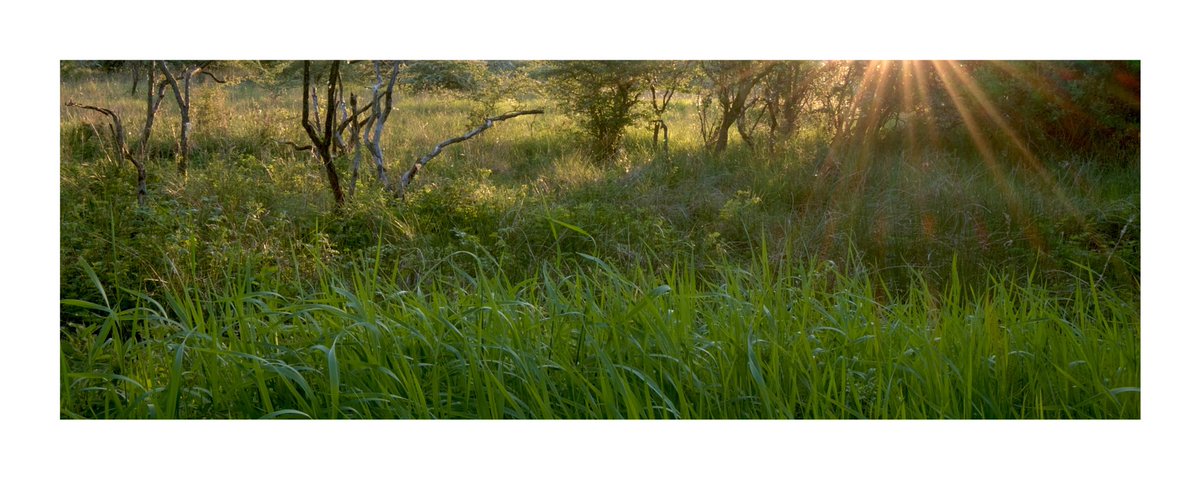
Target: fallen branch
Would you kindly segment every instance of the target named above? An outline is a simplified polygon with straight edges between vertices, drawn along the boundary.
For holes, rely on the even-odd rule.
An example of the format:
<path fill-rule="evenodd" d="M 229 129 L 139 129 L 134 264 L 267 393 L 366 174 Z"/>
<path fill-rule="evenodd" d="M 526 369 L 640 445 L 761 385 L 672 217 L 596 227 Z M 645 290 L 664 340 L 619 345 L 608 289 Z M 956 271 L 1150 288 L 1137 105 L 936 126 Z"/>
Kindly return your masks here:
<path fill-rule="evenodd" d="M 419 159 L 400 179 L 397 185 L 396 196 L 402 198 L 412 180 L 427 163 L 442 152 L 444 148 L 457 143 L 465 141 L 479 134 L 492 127 L 494 123 L 520 116 L 534 114 L 543 114 L 545 110 L 539 109 L 507 113 L 500 116 L 485 118 L 484 123 L 475 129 L 464 135 L 446 140 L 436 145 L 432 151 Z"/>
<path fill-rule="evenodd" d="M 127 147 L 125 139 L 125 131 L 119 117 L 116 113 L 109 109 L 88 105 L 79 104 L 72 101 L 68 101 L 65 106 L 91 110 L 104 114 L 111 118 L 112 122 L 111 129 L 115 139 L 117 152 L 119 156 L 131 162 L 134 166 L 137 172 L 137 197 L 139 206 L 145 206 L 145 201 L 147 193 L 146 180 L 146 171 L 142 162 L 138 161 L 130 152 Z"/>

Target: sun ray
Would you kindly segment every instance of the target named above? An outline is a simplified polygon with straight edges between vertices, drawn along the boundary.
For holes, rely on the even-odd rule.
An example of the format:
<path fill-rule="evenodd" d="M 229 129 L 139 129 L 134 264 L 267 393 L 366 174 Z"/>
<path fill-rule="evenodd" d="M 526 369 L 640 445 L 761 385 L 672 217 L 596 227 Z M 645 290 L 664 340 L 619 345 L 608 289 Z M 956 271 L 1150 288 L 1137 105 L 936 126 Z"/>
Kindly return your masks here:
<path fill-rule="evenodd" d="M 1023 162 L 1036 171 L 1041 179 L 1049 183 L 1053 183 L 1042 163 L 1025 144 L 974 80 L 967 73 L 962 71 L 961 67 L 950 67 L 950 71 L 956 78 L 959 84 L 963 85 L 972 98 L 978 103 L 995 126 L 999 127 L 1021 154 Z"/>
<path fill-rule="evenodd" d="M 1027 89 L 1038 93 L 1052 102 L 1054 107 L 1064 110 L 1074 115 L 1086 117 L 1082 110 L 1070 99 L 1068 94 L 1061 88 L 1050 83 L 1045 76 L 1036 74 L 1018 66 L 1009 61 L 996 61 L 991 63 L 1011 77 L 1022 82 Z"/>
<path fill-rule="evenodd" d="M 847 151 L 853 138 L 852 132 L 859 124 L 858 113 L 865 99 L 865 93 L 874 85 L 878 78 L 874 67 L 880 62 L 873 60 L 867 62 L 860 80 L 848 105 L 842 104 L 847 116 L 840 135 L 836 135 L 820 168 L 821 174 L 835 181 L 845 181 L 847 177 L 859 178 L 865 176 L 857 172 L 862 166 L 861 154 L 854 155 L 854 150 Z M 839 188 L 830 198 L 829 207 L 835 210 L 844 207 L 848 207 L 851 219 L 859 206 L 861 199 L 853 188 Z M 833 241 L 833 237 L 842 226 L 836 216 L 827 217 L 825 241 L 829 243 Z M 847 67 L 852 71 L 856 67 L 855 62 L 846 62 Z M 863 148 L 856 148 L 860 153 Z"/>
<path fill-rule="evenodd" d="M 856 131 L 863 127 L 863 105 L 868 102 L 867 93 L 874 90 L 881 80 L 878 68 L 881 62 L 873 60 L 868 62 L 865 68 L 862 82 L 856 91 L 850 107 L 854 120 L 853 125 L 847 125 L 848 142 L 852 142 L 850 151 L 845 152 L 845 160 L 849 161 L 848 167 L 841 170 L 842 174 L 841 179 L 847 187 L 843 187 L 839 189 L 840 194 L 835 196 L 835 207 L 840 206 L 846 208 L 846 227 L 853 228 L 854 224 L 853 219 L 858 218 L 863 201 L 862 191 L 865 185 L 866 175 L 864 171 L 868 163 L 866 139 L 862 137 L 856 138 Z M 868 108 L 867 116 L 872 113 Z"/>
<path fill-rule="evenodd" d="M 913 77 L 915 74 L 914 62 L 910 61 L 901 61 L 901 98 L 903 111 L 912 113 L 915 109 Z M 908 158 L 910 161 L 917 156 L 914 153 L 917 147 L 915 126 L 913 122 L 913 118 L 911 115 L 904 123 L 904 151 L 908 153 Z"/>
<path fill-rule="evenodd" d="M 976 103 L 981 106 L 993 125 L 999 128 L 1020 154 L 1022 162 L 1036 173 L 1036 177 L 1049 187 L 1057 199 L 1077 218 L 1080 214 L 1069 200 L 1061 187 L 1045 167 L 1042 162 L 1022 140 L 982 89 L 970 76 L 959 67 L 951 67 L 950 71 L 956 78 L 958 83 L 964 86 Z"/>
<path fill-rule="evenodd" d="M 851 124 L 848 117 L 845 127 L 845 132 L 852 130 L 852 126 L 856 129 L 861 119 L 857 114 L 865 100 L 865 93 L 873 87 L 878 78 L 875 67 L 878 63 L 878 61 L 873 60 L 868 62 L 862 75 L 861 83 L 856 89 L 853 97 L 847 109 L 854 115 L 853 120 L 853 124 Z"/>
<path fill-rule="evenodd" d="M 922 61 L 918 61 L 914 63 L 914 71 L 917 73 L 916 77 L 917 91 L 921 105 L 924 106 L 926 112 L 932 112 L 933 108 L 932 97 L 926 76 L 931 66 L 923 65 L 930 62 Z M 937 148 L 941 148 L 941 139 L 936 127 L 927 120 L 922 122 L 926 134 L 933 147 Z"/>
<path fill-rule="evenodd" d="M 863 132 L 872 131 L 877 128 L 882 119 L 880 114 L 884 104 L 884 98 L 886 95 L 886 87 L 891 77 L 892 72 L 891 65 L 892 61 L 888 60 L 883 60 L 874 65 L 875 77 L 875 81 L 873 87 L 865 125 L 863 127 Z M 867 147 L 869 142 L 873 142 L 874 138 L 870 135 L 864 135 L 861 139 L 864 147 Z"/>
<path fill-rule="evenodd" d="M 906 153 L 909 158 L 909 166 L 915 169 L 924 169 L 929 165 L 928 160 L 917 153 L 917 127 L 916 122 L 921 120 L 921 113 L 917 111 L 917 95 L 921 103 L 926 109 L 930 108 L 927 94 L 923 80 L 924 73 L 918 61 L 903 61 L 902 66 L 902 99 L 905 111 L 912 112 L 912 116 L 905 124 Z M 935 225 L 932 216 L 927 207 L 927 189 L 918 187 L 913 196 L 916 208 L 916 215 L 920 227 L 920 231 L 927 241 L 932 241 L 935 236 Z M 936 133 L 927 122 L 922 122 L 928 133 L 927 141 L 934 140 Z M 922 152 L 927 150 L 921 147 Z"/>
<path fill-rule="evenodd" d="M 971 140 L 987 166 L 1006 201 L 1008 208 L 1019 219 L 1027 238 L 1040 250 L 1044 244 L 1040 236 L 1027 219 L 1024 209 L 1016 196 L 1012 186 L 1000 168 L 996 155 L 970 108 L 966 105 L 962 93 L 955 83 L 954 77 L 950 70 L 955 67 L 947 61 L 934 61 L 933 65 L 935 72 L 945 87 L 953 105 L 958 112 L 966 127 Z"/>

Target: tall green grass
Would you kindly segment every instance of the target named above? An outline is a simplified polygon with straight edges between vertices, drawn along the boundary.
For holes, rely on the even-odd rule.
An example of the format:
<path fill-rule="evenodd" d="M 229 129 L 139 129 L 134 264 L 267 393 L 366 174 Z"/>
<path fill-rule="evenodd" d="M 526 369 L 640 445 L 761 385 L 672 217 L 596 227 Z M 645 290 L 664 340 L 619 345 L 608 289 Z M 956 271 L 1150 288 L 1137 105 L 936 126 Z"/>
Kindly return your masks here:
<path fill-rule="evenodd" d="M 621 268 L 584 253 L 557 266 L 543 262 L 537 275 L 521 279 L 507 278 L 488 257 L 462 252 L 473 266 L 408 288 L 385 271 L 359 268 L 344 278 L 322 274 L 320 288 L 301 296 L 284 296 L 243 269 L 213 288 L 182 288 L 166 292 L 160 300 L 139 294 L 138 307 L 116 311 L 105 305 L 66 300 L 64 304 L 94 310 L 94 319 L 64 339 L 61 408 L 63 417 L 124 418 L 975 418 L 1136 418 L 1140 416 L 1139 305 L 1082 276 L 1073 295 L 1063 298 L 1025 278 L 997 277 L 981 288 L 971 288 L 954 278 L 938 293 L 918 281 L 899 296 L 868 273 L 849 276 L 821 264 L 788 261 L 776 266 L 763 254 L 751 265 L 721 264 L 712 280 L 701 280 L 686 262 L 659 273 L 641 267 Z"/>

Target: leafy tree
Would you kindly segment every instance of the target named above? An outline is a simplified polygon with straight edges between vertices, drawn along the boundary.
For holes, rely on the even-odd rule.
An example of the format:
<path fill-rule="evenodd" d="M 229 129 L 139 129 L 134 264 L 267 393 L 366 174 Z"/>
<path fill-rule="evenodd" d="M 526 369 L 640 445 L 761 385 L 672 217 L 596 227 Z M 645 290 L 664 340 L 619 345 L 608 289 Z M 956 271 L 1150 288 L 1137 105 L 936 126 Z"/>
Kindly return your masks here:
<path fill-rule="evenodd" d="M 1086 152 L 1091 150 L 1136 147 L 1140 137 L 1140 61 L 1018 61 L 1014 62 L 964 62 L 961 67 L 978 85 L 979 90 L 991 103 L 990 107 L 1007 123 L 1020 140 L 1031 146 Z"/>
<path fill-rule="evenodd" d="M 755 138 L 760 137 L 760 129 L 765 136 L 766 146 L 772 150 L 778 145 L 792 138 L 800 128 L 804 117 L 811 114 L 817 99 L 818 81 L 822 67 L 821 61 L 788 61 L 777 63 L 759 85 L 757 96 L 747 102 L 747 113 L 738 118 L 737 125 L 739 134 L 749 143 L 755 143 Z"/>
<path fill-rule="evenodd" d="M 855 94 L 861 81 L 867 62 L 845 61 L 832 61 L 827 62 L 821 73 L 821 78 L 817 81 L 821 84 L 820 99 L 821 106 L 817 110 L 822 120 L 824 129 L 829 132 L 836 143 L 846 136 L 857 120 L 857 110 L 855 106 Z"/>
<path fill-rule="evenodd" d="M 663 146 L 664 152 L 669 152 L 669 129 L 664 116 L 675 94 L 688 86 L 697 74 L 695 61 L 657 61 L 651 63 L 647 73 L 647 85 L 650 95 L 650 110 L 654 144 L 656 149 L 661 131 L 663 139 Z"/>
<path fill-rule="evenodd" d="M 590 157 L 597 162 L 611 162 L 617 157 L 626 128 L 634 123 L 643 114 L 636 109 L 651 63 L 643 61 L 563 61 L 548 64 L 543 73 L 549 81 L 550 92 L 573 117 L 587 137 L 587 149 Z"/>
<path fill-rule="evenodd" d="M 515 62 L 511 61 L 490 61 L 486 70 L 478 79 L 473 88 L 465 94 L 475 105 L 470 114 L 472 123 L 482 117 L 489 117 L 505 112 L 525 109 L 524 101 L 540 91 L 538 83 L 531 77 L 531 73 L 541 67 L 542 62 L 530 61 Z"/>
<path fill-rule="evenodd" d="M 724 151 L 728 147 L 729 129 L 745 114 L 752 92 L 762 79 L 768 75 L 775 66 L 775 62 L 753 61 L 706 61 L 701 64 L 703 75 L 704 92 L 700 101 L 700 116 L 701 132 L 707 147 L 714 152 Z M 718 117 L 712 119 L 710 110 L 715 107 Z"/>

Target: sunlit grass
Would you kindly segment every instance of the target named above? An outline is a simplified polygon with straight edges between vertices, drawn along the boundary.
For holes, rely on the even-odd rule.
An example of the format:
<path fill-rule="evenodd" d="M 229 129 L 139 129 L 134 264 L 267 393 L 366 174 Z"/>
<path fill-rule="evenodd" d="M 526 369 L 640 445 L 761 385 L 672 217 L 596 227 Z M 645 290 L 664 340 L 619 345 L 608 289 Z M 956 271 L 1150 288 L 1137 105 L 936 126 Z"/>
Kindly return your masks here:
<path fill-rule="evenodd" d="M 62 417 L 425 418 L 1131 418 L 1140 417 L 1139 215 L 1137 166 L 1041 155 L 1011 159 L 1003 152 L 1023 150 L 992 112 L 970 117 L 964 102 L 983 101 L 949 64 L 877 62 L 855 101 L 877 102 L 896 93 L 909 105 L 932 101 L 920 68 L 935 68 L 961 105 L 973 151 L 949 150 L 931 124 L 907 122 L 901 145 L 832 145 L 814 133 L 773 154 L 735 145 L 721 156 L 704 152 L 690 97 L 682 95 L 668 111 L 672 154 L 653 151 L 650 130 L 632 129 L 616 165 L 597 165 L 582 154 L 567 117 L 555 112 L 506 124 L 452 148 L 430 164 L 403 202 L 394 200 L 363 170 L 355 197 L 336 213 L 322 173 L 310 157 L 276 142 L 303 139 L 291 94 L 270 95 L 254 86 L 197 85 L 196 167 L 179 177 L 170 159 L 178 120 L 165 100 L 152 137 L 150 206 L 135 209 L 129 166 L 113 157 L 102 122 L 75 109 L 63 110 L 61 185 L 63 323 L 60 404 Z M 473 126 L 471 102 L 442 94 L 399 97 L 382 146 L 393 171 Z M 98 99 L 139 130 L 145 105 L 120 82 L 84 81 L 62 84 L 64 99 Z"/>

